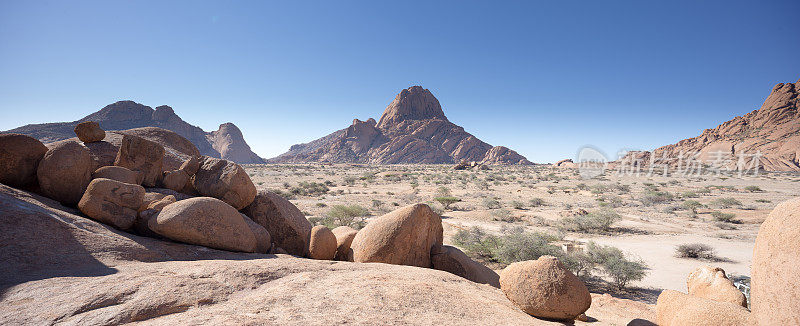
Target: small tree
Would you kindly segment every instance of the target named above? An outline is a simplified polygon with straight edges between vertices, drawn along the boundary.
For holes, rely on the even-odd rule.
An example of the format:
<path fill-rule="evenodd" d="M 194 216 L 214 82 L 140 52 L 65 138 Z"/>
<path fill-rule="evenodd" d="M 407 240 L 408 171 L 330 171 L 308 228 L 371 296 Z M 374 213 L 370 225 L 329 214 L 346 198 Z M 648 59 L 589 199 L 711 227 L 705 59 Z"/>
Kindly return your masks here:
<path fill-rule="evenodd" d="M 645 263 L 641 261 L 634 261 L 628 260 L 622 255 L 609 258 L 602 265 L 607 275 L 612 279 L 612 283 L 616 286 L 618 290 L 623 290 L 630 281 L 638 281 L 644 278 L 646 274 L 645 270 L 647 267 Z"/>
<path fill-rule="evenodd" d="M 433 200 L 435 200 L 438 202 L 443 205 L 445 210 L 449 210 L 451 205 L 457 202 L 461 202 L 461 199 L 455 197 L 449 196 L 445 196 L 443 197 L 437 197 Z"/>
<path fill-rule="evenodd" d="M 693 217 L 697 215 L 697 209 L 703 206 L 699 201 L 693 200 L 687 200 L 681 205 L 684 207 L 690 210 L 691 212 L 691 216 Z"/>

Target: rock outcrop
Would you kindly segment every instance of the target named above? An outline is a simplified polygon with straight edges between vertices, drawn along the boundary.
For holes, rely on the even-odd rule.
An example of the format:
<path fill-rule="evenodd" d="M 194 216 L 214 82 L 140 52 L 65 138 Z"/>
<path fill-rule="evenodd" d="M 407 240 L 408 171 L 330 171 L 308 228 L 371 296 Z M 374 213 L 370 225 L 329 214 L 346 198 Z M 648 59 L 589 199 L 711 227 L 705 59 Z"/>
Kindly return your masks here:
<path fill-rule="evenodd" d="M 727 278 L 725 271 L 720 268 L 715 268 L 708 266 L 703 266 L 693 271 L 687 278 L 687 286 L 688 294 L 694 296 L 716 301 L 736 304 L 747 308 L 747 300 L 744 294 L 735 286 L 731 280 Z"/>
<path fill-rule="evenodd" d="M 0 134 L 0 183 L 19 188 L 30 186 L 37 182 L 36 175 L 38 165 L 48 150 L 41 142 L 29 136 L 18 134 Z"/>
<path fill-rule="evenodd" d="M 78 124 L 90 121 L 97 122 L 100 128 L 107 132 L 147 127 L 156 127 L 169 130 L 189 140 L 199 151 L 203 155 L 230 160 L 239 163 L 264 163 L 263 159 L 251 151 L 238 128 L 229 122 L 220 126 L 220 130 L 212 132 L 207 132 L 182 120 L 170 106 L 160 106 L 155 109 L 132 101 L 120 101 L 107 106 L 77 121 L 56 123 L 32 124 L 10 130 L 2 133 L 18 133 L 28 135 L 38 139 L 46 144 L 74 137 L 74 131 Z"/>
<path fill-rule="evenodd" d="M 690 162 L 695 161 L 729 170 L 749 170 L 757 168 L 769 171 L 800 171 L 800 112 L 798 112 L 800 87 L 800 81 L 793 83 L 781 83 L 777 84 L 759 109 L 725 122 L 714 128 L 704 130 L 700 136 L 682 140 L 677 143 L 657 148 L 651 152 L 632 152 L 614 164 L 634 165 L 637 160 L 647 165 L 652 160 L 675 167 L 680 163 L 684 165 L 683 170 L 689 169 Z M 753 161 L 753 154 L 760 155 L 757 162 Z M 676 159 L 683 156 L 683 160 Z"/>
<path fill-rule="evenodd" d="M 287 256 L 229 252 L 132 235 L 77 215 L 77 211 L 40 196 L 0 185 L 0 262 L 0 292 L 0 325 L 37 324 L 80 324 L 103 325 L 128 323 L 185 325 L 190 324 L 369 324 L 522 325 L 562 325 L 557 322 L 536 319 L 525 314 L 508 301 L 500 290 L 476 284 L 446 272 L 407 266 L 318 261 Z M 653 320 L 651 308 L 642 303 L 596 295 L 597 304 L 585 313 L 598 321 L 589 324 L 627 324 L 631 321 Z"/>
<path fill-rule="evenodd" d="M 664 290 L 659 296 L 657 300 L 656 310 L 657 314 L 657 324 L 660 326 L 682 326 L 686 325 L 701 326 L 744 326 L 751 325 L 750 312 L 745 308 L 739 305 L 725 302 L 721 302 L 698 297 L 671 290 Z"/>
<path fill-rule="evenodd" d="M 419 86 L 413 86 L 400 92 L 388 106 L 378 122 L 371 118 L 365 121 L 355 119 L 351 126 L 309 143 L 293 145 L 288 152 L 266 161 L 273 163 L 306 162 L 360 163 L 379 164 L 427 163 L 434 164 L 450 164 L 463 161 L 484 162 L 488 164 L 531 164 L 525 158 L 512 150 L 501 146 L 494 147 L 478 139 L 447 119 L 438 101 L 430 91 Z"/>
<path fill-rule="evenodd" d="M 140 185 L 143 180 L 143 174 L 137 171 L 133 171 L 127 168 L 119 166 L 104 166 L 99 168 L 92 173 L 92 178 L 102 178 L 114 180 L 126 183 Z"/>
<path fill-rule="evenodd" d="M 760 325 L 800 325 L 800 285 L 798 281 L 800 277 L 800 218 L 800 198 L 795 198 L 777 205 L 761 225 L 755 243 L 751 273 L 751 306 L 755 321 Z"/>
<path fill-rule="evenodd" d="M 366 226 L 357 233 L 351 245 L 354 262 L 372 262 L 423 267 L 431 267 L 431 253 L 434 248 L 442 246 L 443 238 L 443 230 L 441 218 L 425 204 L 416 204 L 401 208 L 370 221 Z"/>
<path fill-rule="evenodd" d="M 505 268 L 500 274 L 500 287 L 509 299 L 512 302 L 525 312 L 533 316 L 559 320 L 573 320 L 579 315 L 585 312 L 591 306 L 591 297 L 587 288 L 583 282 L 563 266 L 554 256 L 543 256 L 538 259 L 513 263 Z"/>

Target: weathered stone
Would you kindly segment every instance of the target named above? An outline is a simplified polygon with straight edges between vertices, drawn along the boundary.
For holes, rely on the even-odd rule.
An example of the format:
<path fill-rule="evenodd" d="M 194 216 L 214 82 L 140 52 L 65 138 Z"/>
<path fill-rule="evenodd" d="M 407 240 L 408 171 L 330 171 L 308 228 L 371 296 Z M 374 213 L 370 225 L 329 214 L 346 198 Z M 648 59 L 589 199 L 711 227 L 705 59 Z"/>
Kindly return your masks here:
<path fill-rule="evenodd" d="M 243 218 L 248 225 L 255 236 L 257 241 L 257 247 L 255 252 L 260 253 L 269 253 L 271 249 L 272 245 L 271 237 L 267 230 L 262 226 L 256 223 L 251 219 L 245 215 L 241 214 Z"/>
<path fill-rule="evenodd" d="M 137 210 L 141 206 L 145 191 L 141 186 L 103 178 L 99 178 L 91 181 L 78 204 L 78 208 L 85 214 L 91 218 L 100 222 L 111 225 L 119 229 L 125 230 L 130 228 L 134 223 L 137 217 Z"/>
<path fill-rule="evenodd" d="M 105 131 L 101 129 L 98 123 L 94 121 L 86 121 L 77 124 L 74 129 L 75 133 L 80 140 L 85 143 L 89 143 L 101 141 L 105 138 Z"/>
<path fill-rule="evenodd" d="M 337 247 L 337 239 L 330 229 L 323 225 L 317 225 L 312 228 L 311 233 L 309 247 L 309 258 L 321 260 L 333 260 L 335 256 Z"/>
<path fill-rule="evenodd" d="M 76 142 L 64 142 L 54 146 L 48 150 L 40 162 L 37 169 L 37 177 L 42 193 L 46 196 L 61 202 L 62 204 L 72 206 L 78 203 L 92 178 L 92 173 L 94 164 L 88 150 Z"/>
<path fill-rule="evenodd" d="M 165 171 L 162 182 L 163 186 L 166 188 L 177 191 L 182 191 L 185 186 L 189 182 L 190 178 L 188 174 L 182 170 L 175 170 L 171 171 Z"/>
<path fill-rule="evenodd" d="M 689 295 L 695 296 L 711 300 L 736 304 L 747 308 L 747 300 L 743 293 L 735 286 L 731 280 L 727 278 L 725 271 L 720 268 L 713 268 L 709 266 L 703 266 L 693 271 L 687 278 L 687 287 Z"/>
<path fill-rule="evenodd" d="M 163 146 L 155 142 L 136 136 L 128 135 L 124 135 L 117 156 L 115 160 L 114 165 L 125 167 L 131 170 L 142 172 L 144 176 L 142 184 L 148 187 L 153 187 L 157 185 L 161 179 L 163 170 L 163 162 L 165 151 Z"/>
<path fill-rule="evenodd" d="M 237 209 L 241 209 L 252 203 L 256 195 L 256 188 L 243 168 L 237 164 L 230 161 L 203 156 L 200 160 L 200 167 L 192 180 L 194 188 L 203 196 L 208 196 L 220 199 Z"/>
<path fill-rule="evenodd" d="M 457 248 L 449 246 L 444 246 L 434 249 L 431 257 L 432 263 L 432 268 L 439 270 L 446 271 L 462 277 L 477 283 L 488 284 L 495 287 L 500 288 L 499 277 L 497 273 L 485 266 L 472 260 L 465 254 Z"/>
<path fill-rule="evenodd" d="M 39 140 L 25 135 L 17 134 L 0 134 L 0 182 L 13 187 L 20 188 L 35 184 L 37 180 L 36 175 L 37 169 L 40 162 L 48 150 Z"/>
<path fill-rule="evenodd" d="M 197 157 L 193 156 L 192 156 L 182 164 L 179 169 L 184 171 L 187 175 L 191 176 L 195 175 L 198 170 L 200 166 L 200 163 Z"/>
<path fill-rule="evenodd" d="M 340 261 L 352 261 L 352 253 L 351 246 L 352 242 L 356 235 L 358 231 L 348 226 L 340 226 L 333 229 L 332 232 L 335 236 L 337 244 L 335 260 Z"/>
<path fill-rule="evenodd" d="M 224 202 L 215 198 L 207 197 L 198 197 L 184 200 L 168 205 L 154 218 L 149 219 L 148 227 L 153 231 L 172 240 L 219 249 L 232 251 L 253 252 L 258 251 L 258 241 L 250 226 L 236 209 Z"/>
<path fill-rule="evenodd" d="M 755 319 L 759 325 L 800 325 L 800 275 L 800 218 L 800 198 L 794 198 L 777 205 L 761 225 L 755 243 L 751 273 L 751 308 Z"/>
<path fill-rule="evenodd" d="M 253 220 L 253 221 L 266 228 L 276 246 L 283 248 L 290 254 L 301 257 L 306 256 L 308 250 L 312 226 L 301 211 L 289 201 L 278 195 L 265 190 L 260 190 L 252 203 L 241 211 Z"/>
<path fill-rule="evenodd" d="M 436 214 L 426 204 L 416 204 L 401 208 L 370 221 L 363 229 L 358 232 L 351 245 L 353 252 L 353 258 L 355 262 L 374 262 L 425 267 L 431 267 L 431 252 L 434 247 L 442 245 L 443 235 L 443 230 L 440 217 Z"/>
<path fill-rule="evenodd" d="M 686 325 L 699 326 L 740 326 L 751 325 L 751 319 L 750 312 L 746 309 L 739 305 L 731 303 L 715 301 L 689 295 L 673 290 L 663 290 L 659 296 L 656 304 L 657 318 L 657 324 L 660 326 L 682 326 Z"/>
<path fill-rule="evenodd" d="M 507 267 L 501 272 L 499 282 L 502 290 L 511 301 L 525 312 L 536 317 L 560 320 L 573 320 L 579 315 L 587 310 L 591 304 L 591 295 L 583 282 L 563 266 L 557 258 L 550 256 L 541 256 L 539 259 L 513 263 Z"/>
<path fill-rule="evenodd" d="M 143 179 L 143 174 L 137 171 L 133 171 L 124 167 L 118 166 L 103 166 L 94 171 L 92 175 L 93 179 L 100 178 L 104 178 L 118 181 L 126 183 L 140 185 Z"/>

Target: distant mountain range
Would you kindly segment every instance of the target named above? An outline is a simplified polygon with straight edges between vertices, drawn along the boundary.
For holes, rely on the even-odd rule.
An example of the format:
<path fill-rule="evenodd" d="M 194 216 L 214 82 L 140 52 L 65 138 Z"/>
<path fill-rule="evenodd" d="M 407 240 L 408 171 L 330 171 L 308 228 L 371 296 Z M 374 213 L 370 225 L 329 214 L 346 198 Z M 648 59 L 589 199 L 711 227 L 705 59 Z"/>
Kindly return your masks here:
<path fill-rule="evenodd" d="M 38 139 L 44 143 L 48 143 L 75 137 L 74 128 L 78 123 L 86 121 L 96 121 L 105 131 L 124 130 L 143 127 L 158 127 L 172 131 L 191 141 L 199 150 L 202 155 L 226 159 L 239 163 L 264 163 L 263 159 L 251 151 L 240 130 L 233 123 L 222 123 L 217 131 L 205 132 L 200 128 L 183 121 L 170 106 L 160 106 L 155 109 L 132 101 L 120 101 L 109 105 L 96 112 L 76 121 L 25 125 L 5 132 L 25 134 Z"/>
<path fill-rule="evenodd" d="M 465 161 L 472 161 L 487 164 L 531 164 L 525 157 L 503 146 L 492 146 L 482 141 L 447 119 L 438 101 L 430 91 L 419 86 L 413 86 L 400 92 L 384 111 L 378 122 L 371 118 L 365 121 L 354 119 L 350 126 L 308 143 L 293 145 L 288 152 L 267 160 L 268 163 L 285 163 L 316 162 L 382 164 L 450 164 Z"/>
<path fill-rule="evenodd" d="M 663 162 L 668 161 L 673 167 L 680 161 L 676 159 L 681 156 L 685 159 L 689 153 L 698 153 L 697 159 L 704 164 L 713 165 L 715 160 L 722 158 L 720 167 L 736 170 L 750 169 L 756 167 L 768 171 L 800 172 L 800 113 L 797 109 L 800 105 L 800 80 L 795 83 L 780 83 L 775 86 L 760 108 L 742 116 L 738 116 L 712 129 L 707 129 L 699 136 L 682 140 L 674 144 L 659 147 L 651 152 L 645 151 L 629 152 L 627 156 L 615 163 L 640 161 L 646 164 L 654 158 Z M 760 155 L 757 166 L 753 166 L 753 155 Z M 738 163 L 741 156 L 744 164 Z"/>

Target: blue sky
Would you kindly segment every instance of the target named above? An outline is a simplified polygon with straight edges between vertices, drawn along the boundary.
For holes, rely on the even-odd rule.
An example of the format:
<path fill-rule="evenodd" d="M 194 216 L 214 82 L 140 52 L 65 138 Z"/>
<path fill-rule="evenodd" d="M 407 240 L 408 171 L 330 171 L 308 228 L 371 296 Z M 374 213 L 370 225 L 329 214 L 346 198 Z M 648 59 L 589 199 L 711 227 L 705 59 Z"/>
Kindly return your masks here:
<path fill-rule="evenodd" d="M 237 124 L 256 153 L 268 158 L 286 151 L 290 145 L 309 141 L 350 125 L 353 118 L 378 118 L 398 91 L 419 84 L 435 93 L 449 119 L 490 144 L 508 146 L 538 163 L 573 157 L 580 146 L 591 144 L 611 154 L 621 149 L 649 149 L 698 135 L 702 130 L 758 108 L 776 82 L 796 82 L 800 76 L 800 1 L 438 1 L 434 2 L 344 1 L 307 2 L 299 1 L 1 1 L 0 10 L 0 131 L 26 124 L 75 120 L 118 100 L 130 99 L 152 107 L 170 104 L 183 119 L 210 131 L 227 121 Z"/>

